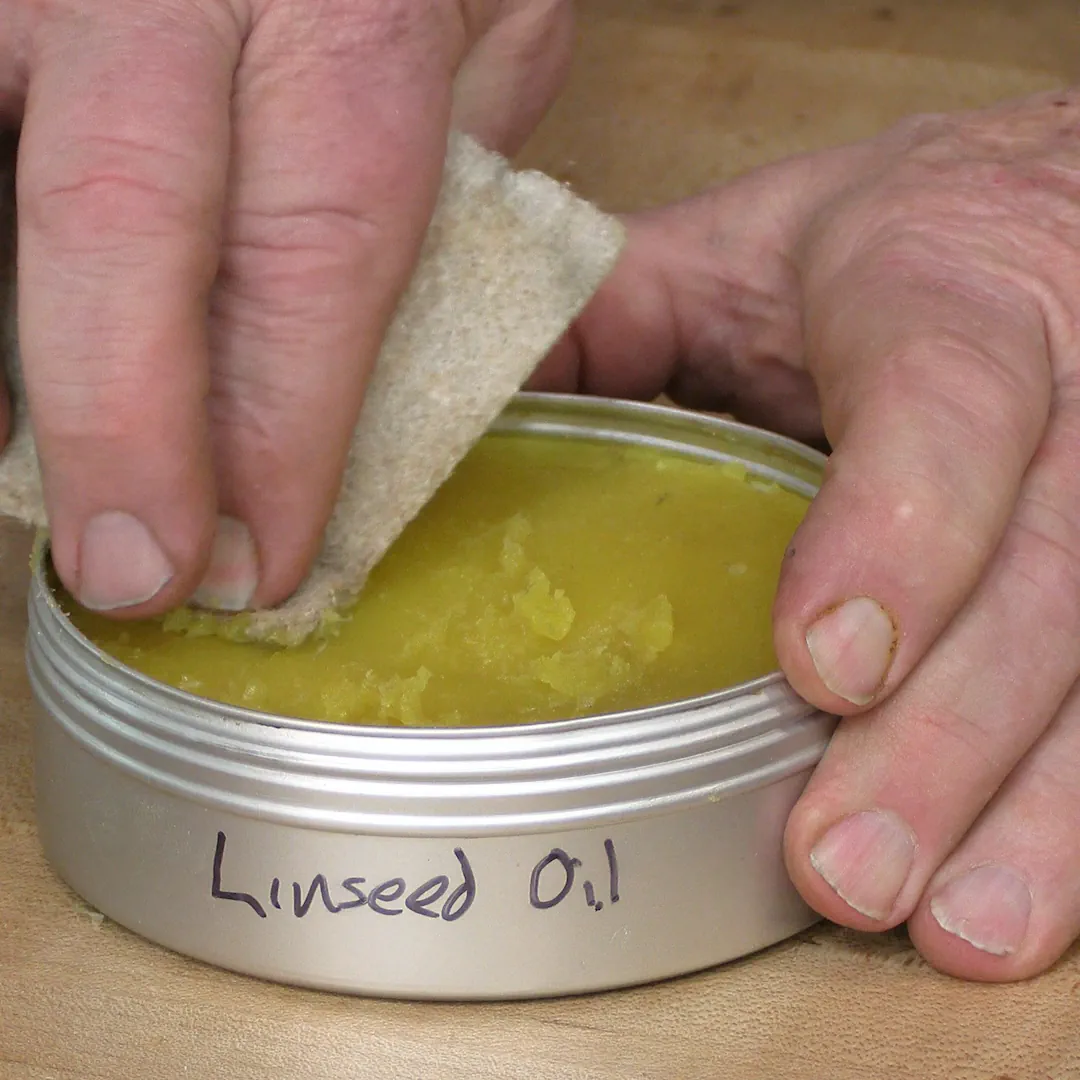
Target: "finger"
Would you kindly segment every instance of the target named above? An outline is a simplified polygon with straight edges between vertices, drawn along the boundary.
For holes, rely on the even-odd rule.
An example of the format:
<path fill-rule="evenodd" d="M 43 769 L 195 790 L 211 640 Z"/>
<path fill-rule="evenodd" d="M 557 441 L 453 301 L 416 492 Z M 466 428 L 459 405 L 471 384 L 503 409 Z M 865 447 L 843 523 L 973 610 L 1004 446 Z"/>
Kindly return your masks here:
<path fill-rule="evenodd" d="M 916 664 L 974 586 L 1000 538 L 1048 413 L 1051 378 L 1044 323 L 1036 304 L 1020 291 L 996 280 L 968 281 L 926 251 L 871 249 L 826 276 L 811 266 L 806 283 L 806 346 L 822 402 L 826 434 L 834 450 L 822 488 L 791 545 L 773 610 L 777 658 L 800 695 L 833 712 L 850 713 L 890 693 Z"/>
<path fill-rule="evenodd" d="M 411 274 L 437 194 L 445 154 L 453 72 L 464 40 L 458 26 L 435 22 L 434 12 L 449 12 L 449 5 L 419 5 L 397 0 L 364 7 L 286 4 L 268 9 L 249 37 L 236 83 L 234 163 L 225 244 L 212 306 L 213 374 L 210 410 L 220 500 L 227 513 L 249 526 L 258 550 L 258 577 L 239 575 L 197 600 L 232 609 L 276 603 L 294 591 L 315 554 L 335 498 L 367 379 L 395 306 Z"/>
<path fill-rule="evenodd" d="M 899 690 L 868 716 L 845 720 L 789 822 L 787 841 L 789 868 L 807 899 L 830 918 L 869 930 L 892 925 L 908 917 L 933 874 L 967 831 L 1013 768 L 1048 726 L 1072 686 L 1080 663 L 1080 397 L 1060 389 L 1053 420 L 1025 481 L 1013 518 L 986 574 L 958 616 Z"/>
<path fill-rule="evenodd" d="M 210 18 L 213 5 L 187 5 L 182 18 L 170 8 L 127 1 L 97 6 L 93 20 L 60 22 L 43 31 L 27 105 L 19 162 L 20 333 L 28 399 L 40 456 L 55 566 L 65 583 L 87 607 L 135 615 L 162 610 L 186 596 L 200 576 L 213 530 L 214 497 L 203 402 L 207 381 L 205 298 L 214 273 L 228 146 L 228 101 L 239 36 L 236 26 Z"/>
<path fill-rule="evenodd" d="M 619 261 L 573 326 L 535 371 L 526 385 L 529 390 L 589 393 L 604 396 L 649 399 L 661 393 L 673 377 L 680 355 L 685 323 L 703 317 L 686 298 L 708 287 L 693 280 L 693 271 L 685 270 L 679 278 L 681 289 L 668 289 L 672 243 L 665 235 L 662 223 L 658 229 L 645 217 L 627 219 L 627 242 Z"/>
<path fill-rule="evenodd" d="M 665 392 L 682 405 L 735 413 L 740 419 L 818 442 L 822 434 L 816 389 L 803 364 L 802 289 L 792 253 L 816 207 L 874 163 L 880 152 L 869 143 L 790 160 L 752 172 L 710 192 L 666 209 L 627 217 L 628 240 L 620 261 L 570 332 L 535 373 L 529 387 L 646 398 Z"/>
<path fill-rule="evenodd" d="M 729 212 L 709 196 L 671 209 L 627 218 L 628 240 L 619 263 L 571 329 L 534 373 L 528 388 L 646 399 L 665 393 L 684 406 L 733 412 L 749 423 L 760 423 L 801 438 L 819 438 L 821 429 L 814 384 L 801 365 L 801 335 L 797 284 L 781 251 L 754 240 L 752 253 L 737 241 L 718 239 L 715 230 Z"/>
<path fill-rule="evenodd" d="M 510 156 L 518 152 L 557 96 L 568 71 L 572 53 L 574 24 L 571 0 L 503 0 L 496 22 L 471 50 L 458 71 L 454 83 L 452 122 L 455 128 L 469 133 L 484 145 Z"/>
<path fill-rule="evenodd" d="M 1002 981 L 1026 978 L 1044 971 L 1055 962 L 1080 934 L 1080 721 L 1080 690 L 1074 688 L 1052 725 L 1007 780 L 990 807 L 932 879 L 908 926 L 917 949 L 939 970 L 969 979 Z"/>

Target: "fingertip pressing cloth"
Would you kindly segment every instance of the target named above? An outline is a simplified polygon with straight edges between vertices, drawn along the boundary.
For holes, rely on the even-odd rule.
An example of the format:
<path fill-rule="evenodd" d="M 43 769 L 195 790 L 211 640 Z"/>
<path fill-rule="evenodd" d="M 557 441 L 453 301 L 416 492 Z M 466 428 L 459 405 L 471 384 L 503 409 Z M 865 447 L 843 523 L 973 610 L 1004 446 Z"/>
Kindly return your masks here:
<path fill-rule="evenodd" d="M 297 644 L 336 619 L 335 613 L 355 598 L 372 568 L 487 429 L 591 297 L 616 260 L 624 239 L 621 226 L 554 180 L 534 172 L 515 172 L 503 158 L 456 134 L 450 140 L 443 184 L 415 274 L 400 304 L 375 365 L 349 454 L 343 484 L 315 566 L 295 594 L 276 608 L 234 615 L 186 610 L 170 616 L 169 625 L 241 639 Z M 0 512 L 37 526 L 46 525 L 40 479 L 12 334 L 5 365 L 15 404 L 13 436 L 0 458 Z"/>

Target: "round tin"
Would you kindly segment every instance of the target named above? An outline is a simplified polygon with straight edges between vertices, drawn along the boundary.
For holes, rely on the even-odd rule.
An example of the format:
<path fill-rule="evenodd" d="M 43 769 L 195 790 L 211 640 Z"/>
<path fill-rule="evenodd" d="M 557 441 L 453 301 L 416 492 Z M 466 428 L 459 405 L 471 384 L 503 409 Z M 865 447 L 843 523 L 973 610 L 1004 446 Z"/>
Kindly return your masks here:
<path fill-rule="evenodd" d="M 632 712 L 529 725 L 450 730 L 369 728 L 302 721 L 222 706 L 164 686 L 110 659 L 73 628 L 54 598 L 46 569 L 39 564 L 30 586 L 28 664 L 39 713 L 36 728 L 37 810 L 44 851 L 59 875 L 94 908 L 146 938 L 212 964 L 281 982 L 347 992 L 410 998 L 491 999 L 560 995 L 637 984 L 706 968 L 773 944 L 816 921 L 786 875 L 780 848 L 785 822 L 836 722 L 800 700 L 778 673 L 705 697 Z M 582 437 L 629 442 L 745 466 L 753 473 L 810 495 L 819 481 L 823 458 L 803 445 L 717 418 L 655 406 L 555 395 L 520 395 L 495 427 L 543 437 Z"/>

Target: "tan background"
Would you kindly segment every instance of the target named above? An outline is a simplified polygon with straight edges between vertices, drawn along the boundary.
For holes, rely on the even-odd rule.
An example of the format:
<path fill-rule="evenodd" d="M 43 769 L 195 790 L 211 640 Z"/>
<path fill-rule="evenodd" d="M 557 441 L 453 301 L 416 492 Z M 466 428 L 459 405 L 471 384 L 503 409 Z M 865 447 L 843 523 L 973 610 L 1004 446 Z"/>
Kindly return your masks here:
<path fill-rule="evenodd" d="M 22 664 L 27 537 L 0 526 L 0 1080 L 171 1078 L 445 1077 L 599 1080 L 716 1077 L 752 1080 L 958 1077 L 985 1080 L 1080 1076 L 1080 959 L 1075 952 L 1040 981 L 1009 987 L 970 986 L 940 977 L 922 964 L 899 934 L 875 939 L 824 927 L 754 958 L 707 974 L 654 987 L 578 1000 L 466 1007 L 375 1002 L 285 989 L 222 973 L 159 950 L 86 911 L 42 864 L 32 822 L 28 692 Z M 1080 9 L 1074 0 L 895 0 L 891 3 L 826 0 L 583 0 L 578 57 L 569 90 L 523 157 L 613 209 L 626 209 L 672 199 L 777 156 L 867 135 L 909 112 L 961 107 L 1059 85 L 1080 75 Z"/>

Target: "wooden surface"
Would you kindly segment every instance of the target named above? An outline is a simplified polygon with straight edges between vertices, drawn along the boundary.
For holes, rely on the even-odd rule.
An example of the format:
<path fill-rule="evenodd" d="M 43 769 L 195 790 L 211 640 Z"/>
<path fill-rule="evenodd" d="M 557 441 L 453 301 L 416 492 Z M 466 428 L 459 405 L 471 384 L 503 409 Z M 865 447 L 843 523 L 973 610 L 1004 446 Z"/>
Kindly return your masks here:
<path fill-rule="evenodd" d="M 88 911 L 50 874 L 38 851 L 32 818 L 29 699 L 22 660 L 27 537 L 0 524 L 0 1080 L 193 1078 L 197 1080 L 324 1077 L 618 1080 L 717 1077 L 753 1080 L 962 1077 L 966 1080 L 1080 1077 L 1080 959 L 1075 952 L 1044 978 L 1016 987 L 973 986 L 942 978 L 922 964 L 899 934 L 873 939 L 825 927 L 739 964 L 659 986 L 576 1000 L 485 1006 L 418 1005 L 360 1000 L 286 989 L 222 973 L 157 949 Z M 582 4 L 580 47 L 570 89 L 525 154 L 526 161 L 563 177 L 607 207 L 625 209 L 677 197 L 777 155 L 863 136 L 912 111 L 958 107 L 1062 84 L 1078 76 L 1080 21 L 1075 0 L 914 0 L 862 3 L 833 0 L 593 0 Z"/>

